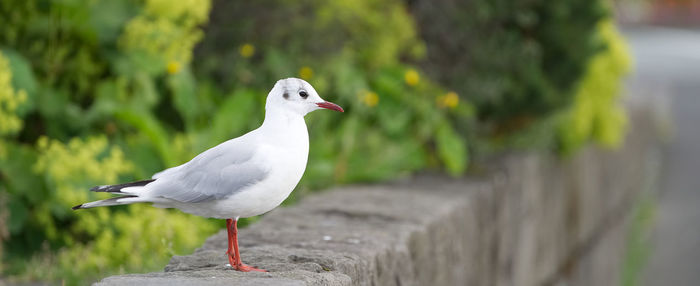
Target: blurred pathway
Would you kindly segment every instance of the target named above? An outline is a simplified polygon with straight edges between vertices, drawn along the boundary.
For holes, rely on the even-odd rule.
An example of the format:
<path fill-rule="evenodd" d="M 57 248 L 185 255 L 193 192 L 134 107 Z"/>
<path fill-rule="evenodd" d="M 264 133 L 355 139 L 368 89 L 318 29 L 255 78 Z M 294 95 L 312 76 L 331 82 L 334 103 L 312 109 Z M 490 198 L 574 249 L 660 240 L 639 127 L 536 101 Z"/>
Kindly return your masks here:
<path fill-rule="evenodd" d="M 670 102 L 670 114 L 674 122 L 673 140 L 667 148 L 661 183 L 660 199 L 658 204 L 657 225 L 652 240 L 654 248 L 651 255 L 644 278 L 644 285 L 652 286 L 671 285 L 700 285 L 700 31 L 645 27 L 626 29 L 624 31 L 631 45 L 636 63 L 636 71 L 630 80 L 628 88 L 632 97 L 657 97 L 668 97 L 660 102 Z"/>

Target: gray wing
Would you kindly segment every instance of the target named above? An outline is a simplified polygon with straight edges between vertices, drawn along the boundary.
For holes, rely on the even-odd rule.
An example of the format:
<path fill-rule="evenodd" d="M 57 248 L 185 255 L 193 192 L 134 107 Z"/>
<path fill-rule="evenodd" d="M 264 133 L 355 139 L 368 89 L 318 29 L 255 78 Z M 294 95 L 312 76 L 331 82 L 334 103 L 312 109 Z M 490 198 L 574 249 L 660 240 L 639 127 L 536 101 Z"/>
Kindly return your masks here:
<path fill-rule="evenodd" d="M 187 164 L 182 164 L 184 165 L 181 165 L 169 168 L 164 170 L 157 173 L 152 176 L 152 179 L 157 179 L 161 177 L 167 176 L 168 174 L 172 174 L 183 168 Z"/>
<path fill-rule="evenodd" d="M 167 170 L 158 175 L 151 195 L 171 199 L 182 202 L 195 203 L 210 201 L 227 197 L 265 179 L 270 171 L 264 166 L 251 160 L 256 148 L 231 140 L 204 152 L 185 164 Z"/>

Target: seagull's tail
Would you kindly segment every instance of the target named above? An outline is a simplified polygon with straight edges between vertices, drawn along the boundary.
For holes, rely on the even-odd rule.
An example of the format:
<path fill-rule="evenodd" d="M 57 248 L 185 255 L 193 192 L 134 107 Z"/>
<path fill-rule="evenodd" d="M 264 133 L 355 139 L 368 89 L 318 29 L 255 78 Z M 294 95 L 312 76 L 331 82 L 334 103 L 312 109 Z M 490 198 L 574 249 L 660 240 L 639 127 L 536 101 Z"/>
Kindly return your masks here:
<path fill-rule="evenodd" d="M 137 194 L 131 193 L 136 189 L 141 189 L 148 184 L 156 180 L 154 179 L 148 179 L 150 180 L 145 180 L 121 184 L 97 186 L 90 189 L 91 191 L 98 192 L 109 192 L 107 193 L 122 195 L 118 197 L 86 203 L 72 207 L 73 210 L 107 206 L 121 205 L 139 202 L 144 202 L 147 200 L 140 199 Z M 132 189 L 130 193 L 128 189 Z"/>
<path fill-rule="evenodd" d="M 113 198 L 102 200 L 86 203 L 72 207 L 73 210 L 82 209 L 92 208 L 96 207 L 109 206 L 129 204 L 136 202 L 133 200 L 129 200 L 129 198 L 135 198 L 138 196 L 129 195 L 124 196 L 116 197 Z"/>
<path fill-rule="evenodd" d="M 150 183 L 155 181 L 155 179 L 147 179 L 149 180 L 144 180 L 133 182 L 121 184 L 109 185 L 96 186 L 90 189 L 91 191 L 98 192 L 104 192 L 122 194 L 124 194 L 120 191 L 125 188 L 132 187 L 137 187 L 144 186 Z"/>

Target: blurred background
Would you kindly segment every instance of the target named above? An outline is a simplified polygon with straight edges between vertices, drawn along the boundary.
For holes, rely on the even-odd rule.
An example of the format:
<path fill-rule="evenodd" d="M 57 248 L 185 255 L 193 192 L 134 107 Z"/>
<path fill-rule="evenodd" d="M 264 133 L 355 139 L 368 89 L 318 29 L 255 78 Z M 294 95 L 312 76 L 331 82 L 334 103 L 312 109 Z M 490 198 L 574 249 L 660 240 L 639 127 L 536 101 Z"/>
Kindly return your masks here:
<path fill-rule="evenodd" d="M 700 270 L 698 262 L 700 257 L 700 178 L 697 171 L 700 167 L 700 70 L 700 0 L 625 1 L 616 2 L 616 15 L 630 44 L 636 67 L 627 81 L 627 101 L 650 100 L 667 114 L 667 120 L 672 123 L 669 128 L 671 139 L 665 149 L 663 169 L 660 180 L 658 199 L 649 210 L 650 231 L 645 234 L 640 232 L 638 245 L 633 264 L 642 264 L 640 275 L 636 278 L 641 285 L 700 285 Z"/>
<path fill-rule="evenodd" d="M 622 97 L 656 97 L 679 94 L 669 108 L 678 124 L 670 151 L 669 176 L 683 174 L 669 180 L 659 205 L 660 237 L 698 224 L 700 196 L 685 188 L 699 183 L 690 171 L 698 170 L 700 135 L 693 123 L 699 122 L 700 43 L 696 30 L 700 25 L 700 3 L 690 0 L 467 0 L 239 1 L 227 0 L 0 0 L 0 283 L 48 283 L 83 284 L 111 274 L 160 270 L 173 254 L 188 254 L 224 223 L 143 205 L 92 209 L 88 215 L 71 211 L 69 207 L 109 195 L 87 192 L 91 186 L 149 178 L 154 172 L 186 162 L 198 153 L 259 126 L 263 118 L 265 96 L 278 78 L 299 77 L 312 83 L 321 96 L 346 108 L 346 114 L 307 115 L 312 149 L 304 179 L 285 204 L 292 204 L 300 197 L 334 185 L 384 181 L 427 171 L 459 176 L 479 171 L 479 160 L 515 149 L 557 153 L 564 159 L 591 142 L 608 149 L 620 146 L 627 122 Z M 681 244 L 646 243 L 647 232 L 640 232 L 639 254 L 631 256 L 624 284 L 679 285 L 700 280 L 695 261 L 700 257 L 700 227 L 690 228 Z M 687 280 L 658 284 L 680 256 L 695 260 L 684 260 Z M 648 260 L 652 266 L 647 279 L 643 271 Z M 685 206 L 684 214 L 665 214 Z"/>

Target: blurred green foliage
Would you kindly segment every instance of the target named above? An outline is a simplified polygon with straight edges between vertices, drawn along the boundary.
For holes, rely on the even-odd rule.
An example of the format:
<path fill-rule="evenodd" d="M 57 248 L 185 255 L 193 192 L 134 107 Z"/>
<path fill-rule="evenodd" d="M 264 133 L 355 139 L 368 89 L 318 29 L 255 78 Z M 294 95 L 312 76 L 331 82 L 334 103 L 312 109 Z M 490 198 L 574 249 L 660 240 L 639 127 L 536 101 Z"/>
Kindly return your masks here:
<path fill-rule="evenodd" d="M 624 253 L 621 265 L 620 285 L 625 286 L 630 286 L 643 285 L 642 281 L 644 278 L 651 253 L 654 247 L 651 240 L 658 218 L 658 210 L 657 201 L 655 197 L 649 193 L 645 193 L 638 198 L 634 204 L 630 218 L 630 222 L 626 230 L 626 237 Z M 651 179 L 647 178 L 646 180 L 658 180 L 658 178 Z"/>
<path fill-rule="evenodd" d="M 194 45 L 203 35 L 199 26 L 207 21 L 209 7 L 206 1 L 104 1 L 0 1 L 0 100 L 0 186 L 2 209 L 9 210 L 9 217 L 0 224 L 3 241 L 2 264 L 3 275 L 11 275 L 19 279 L 62 281 L 73 284 L 109 273 L 160 268 L 172 253 L 191 250 L 219 227 L 205 219 L 145 206 L 106 208 L 77 213 L 70 210 L 71 206 L 105 196 L 85 191 L 91 186 L 141 178 L 195 154 L 179 141 L 183 135 L 166 125 L 168 121 L 152 112 L 169 97 L 177 97 L 183 91 L 179 87 L 193 84 L 191 74 L 187 71 Z M 168 65 L 177 65 L 179 72 L 168 69 Z"/>
<path fill-rule="evenodd" d="M 565 153 L 571 153 L 579 148 L 591 139 L 603 146 L 612 147 L 618 147 L 624 138 L 624 131 L 627 119 L 624 109 L 619 101 L 620 91 L 623 84 L 620 79 L 629 72 L 631 60 L 626 44 L 612 22 L 609 19 L 598 24 L 597 31 L 598 40 L 604 43 L 605 47 L 603 51 L 597 54 L 589 61 L 586 71 L 577 87 L 573 104 L 559 121 L 558 134 L 560 149 Z"/>
<path fill-rule="evenodd" d="M 428 167 L 442 167 L 456 176 L 466 169 L 467 155 L 464 137 L 457 133 L 450 122 L 450 118 L 467 121 L 472 117 L 473 109 L 469 103 L 463 102 L 448 106 L 440 106 L 439 102 L 448 92 L 421 75 L 419 71 L 403 63 L 402 59 L 419 57 L 425 49 L 416 34 L 412 18 L 400 1 L 326 1 L 316 0 L 294 1 L 268 0 L 264 1 L 215 1 L 209 24 L 206 29 L 207 36 L 197 48 L 196 73 L 204 78 L 215 79 L 209 86 L 224 93 L 240 93 L 244 90 L 259 100 L 247 100 L 255 104 L 245 110 L 261 110 L 263 102 L 258 95 L 264 94 L 277 79 L 290 76 L 306 78 L 325 99 L 337 102 L 348 111 L 344 114 L 310 114 L 308 119 L 311 143 L 310 162 L 300 187 L 301 192 L 335 183 L 381 180 Z M 252 125 L 237 129 L 232 126 L 228 134 L 241 132 Z M 241 113 L 240 109 L 229 109 L 230 113 Z M 231 100 L 242 100 L 232 95 Z M 242 115 L 230 115 L 243 119 Z"/>
<path fill-rule="evenodd" d="M 515 7 L 510 1 L 471 1 L 467 6 L 451 7 L 446 0 L 435 2 L 450 13 L 442 14 L 427 10 L 429 1 L 371 0 L 343 1 L 302 0 L 226 1 L 108 0 L 0 1 L 0 241 L 0 271 L 16 280 L 45 280 L 79 284 L 107 274 L 160 269 L 173 253 L 187 253 L 218 229 L 222 223 L 145 205 L 131 205 L 72 212 L 70 206 L 108 196 L 87 191 L 90 186 L 147 178 L 158 171 L 187 161 L 200 152 L 257 127 L 263 120 L 265 96 L 277 79 L 294 76 L 308 80 L 324 98 L 341 104 L 347 113 L 314 112 L 308 116 L 311 147 L 308 169 L 290 201 L 308 191 L 341 183 L 384 180 L 423 169 L 439 169 L 456 176 L 463 174 L 470 159 L 466 138 L 474 139 L 475 129 L 511 130 L 514 122 L 547 121 L 572 151 L 590 137 L 614 143 L 623 125 L 607 126 L 609 118 L 618 118 L 614 85 L 625 69 L 606 70 L 620 63 L 619 36 L 596 24 L 604 14 L 598 2 L 570 0 L 544 5 L 541 0 Z M 603 47 L 609 47 L 592 62 L 588 59 Z M 606 93 L 588 92 L 590 85 Z M 555 110 L 567 116 L 550 117 Z M 575 98 L 575 106 L 568 107 L 569 98 Z"/>
<path fill-rule="evenodd" d="M 463 97 L 474 103 L 479 121 L 477 132 L 489 136 L 500 136 L 523 130 L 570 104 L 574 95 L 574 90 L 591 57 L 601 49 L 600 42 L 595 41 L 596 24 L 608 15 L 604 1 L 578 0 L 564 0 L 554 1 L 540 0 L 524 1 L 502 0 L 473 0 L 461 1 L 439 0 L 411 0 L 409 6 L 415 17 L 427 47 L 427 56 L 421 63 L 422 67 L 440 83 L 453 89 Z"/>

